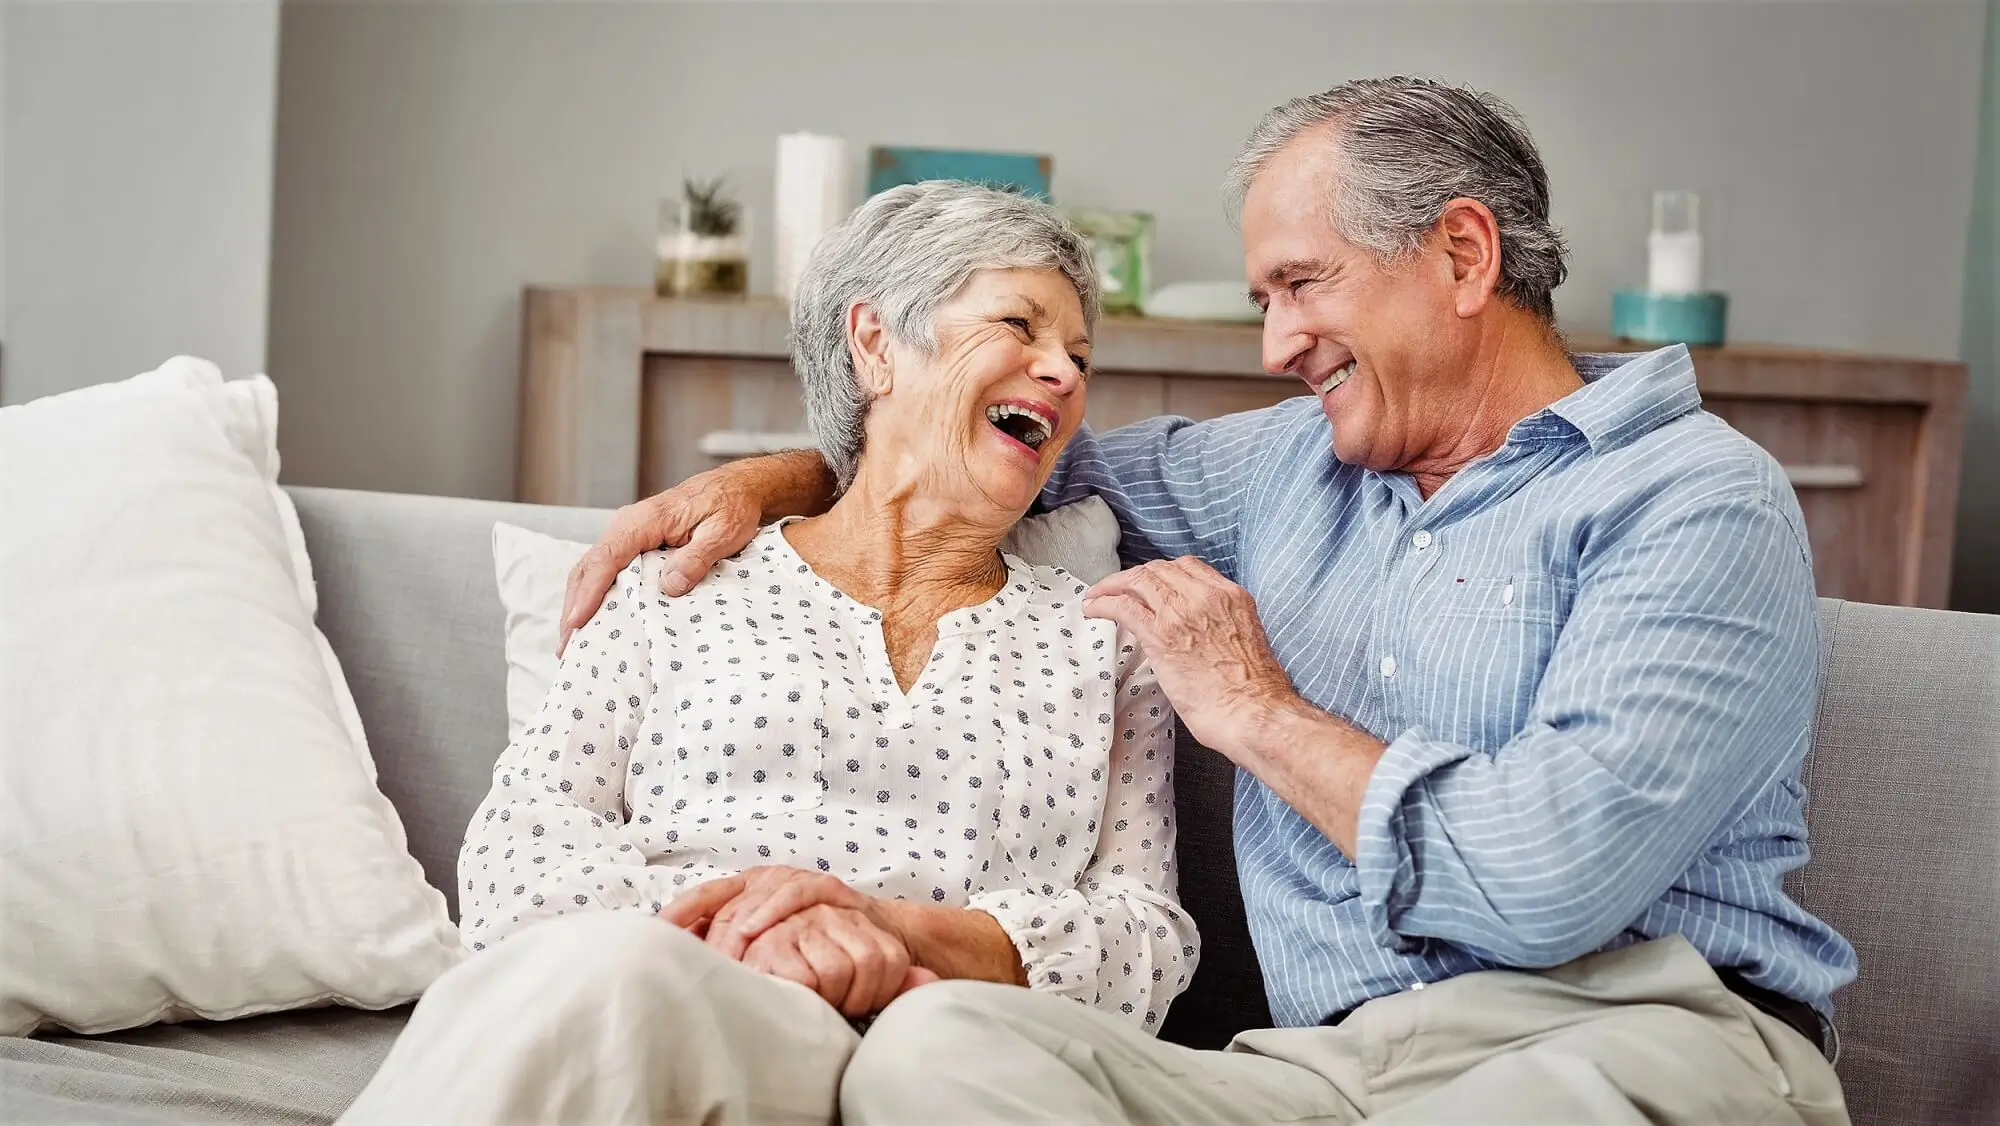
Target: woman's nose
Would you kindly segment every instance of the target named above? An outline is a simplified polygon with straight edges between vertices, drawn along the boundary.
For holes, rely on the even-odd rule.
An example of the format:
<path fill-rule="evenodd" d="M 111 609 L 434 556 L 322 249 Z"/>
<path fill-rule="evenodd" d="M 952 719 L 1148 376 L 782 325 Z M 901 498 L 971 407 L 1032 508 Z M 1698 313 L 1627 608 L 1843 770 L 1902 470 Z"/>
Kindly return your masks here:
<path fill-rule="evenodd" d="M 1082 382 L 1083 375 L 1076 362 L 1066 352 L 1058 351 L 1053 353 L 1045 352 L 1040 354 L 1031 370 L 1031 376 L 1058 395 L 1066 397 L 1075 392 Z"/>

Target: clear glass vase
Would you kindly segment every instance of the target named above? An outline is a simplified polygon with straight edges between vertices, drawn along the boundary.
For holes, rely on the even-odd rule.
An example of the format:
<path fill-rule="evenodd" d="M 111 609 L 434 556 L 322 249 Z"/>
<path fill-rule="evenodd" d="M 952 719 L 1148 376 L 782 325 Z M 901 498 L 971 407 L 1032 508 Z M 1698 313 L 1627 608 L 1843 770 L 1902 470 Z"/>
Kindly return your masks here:
<path fill-rule="evenodd" d="M 747 292 L 749 276 L 749 216 L 740 209 L 728 230 L 718 230 L 713 222 L 705 220 L 686 199 L 669 199 L 661 202 L 655 266 L 655 291 L 661 297 L 741 295 Z"/>

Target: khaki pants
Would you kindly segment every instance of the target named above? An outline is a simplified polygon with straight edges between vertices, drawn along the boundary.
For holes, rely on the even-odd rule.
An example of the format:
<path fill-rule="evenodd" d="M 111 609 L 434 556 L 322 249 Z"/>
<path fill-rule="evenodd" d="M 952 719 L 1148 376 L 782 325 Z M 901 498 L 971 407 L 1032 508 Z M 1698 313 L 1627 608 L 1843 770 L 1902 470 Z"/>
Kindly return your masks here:
<path fill-rule="evenodd" d="M 859 1038 L 840 1013 L 809 990 L 731 962 L 675 926 L 643 911 L 604 911 L 538 923 L 447 972 L 428 990 L 384 1064 L 341 1121 L 406 1126 L 449 1123 L 697 1123 L 707 1126 L 825 1124 L 834 1120 L 840 1076 Z"/>
<path fill-rule="evenodd" d="M 1367 1003 L 1338 1027 L 1254 1031 L 1242 1035 L 1224 1052 L 1198 1051 L 1167 1044 L 1072 1001 L 1008 987 L 959 982 L 927 986 L 900 999 L 879 1018 L 848 1065 L 840 1098 L 846 1126 L 902 1126 L 923 1123 L 1195 1123 L 1564 1124 L 1846 1124 L 1838 1078 L 1806 1038 L 1730 993 L 1690 945 L 1676 937 L 1586 957 L 1548 972 L 1481 972 Z"/>

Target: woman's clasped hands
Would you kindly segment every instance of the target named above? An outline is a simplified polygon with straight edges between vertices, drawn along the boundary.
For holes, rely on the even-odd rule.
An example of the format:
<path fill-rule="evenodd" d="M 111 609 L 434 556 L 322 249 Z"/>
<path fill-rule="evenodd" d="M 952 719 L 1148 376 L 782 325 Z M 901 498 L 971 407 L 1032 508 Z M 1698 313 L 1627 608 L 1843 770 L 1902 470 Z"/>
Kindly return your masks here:
<path fill-rule="evenodd" d="M 893 902 L 865 895 L 827 874 L 774 864 L 706 882 L 680 894 L 660 912 L 662 918 L 702 938 L 712 948 L 752 969 L 806 986 L 851 1019 L 876 1013 L 907 990 L 938 980 L 939 975 L 917 963 L 908 938 L 896 924 Z"/>

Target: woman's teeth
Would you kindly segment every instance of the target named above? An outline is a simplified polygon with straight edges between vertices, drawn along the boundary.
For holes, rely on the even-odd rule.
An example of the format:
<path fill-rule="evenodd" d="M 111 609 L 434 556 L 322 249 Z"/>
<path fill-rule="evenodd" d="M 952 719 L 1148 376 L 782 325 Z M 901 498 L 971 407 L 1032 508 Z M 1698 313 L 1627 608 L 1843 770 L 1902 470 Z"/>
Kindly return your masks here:
<path fill-rule="evenodd" d="M 991 424 L 1033 449 L 1037 449 L 1051 437 L 1051 429 L 1045 418 L 1032 410 L 1010 404 L 993 404 L 986 409 L 986 416 Z"/>
<path fill-rule="evenodd" d="M 1324 382 L 1312 385 L 1316 394 L 1323 396 L 1347 381 L 1355 373 L 1357 360 L 1350 360 L 1347 364 L 1331 373 Z"/>

